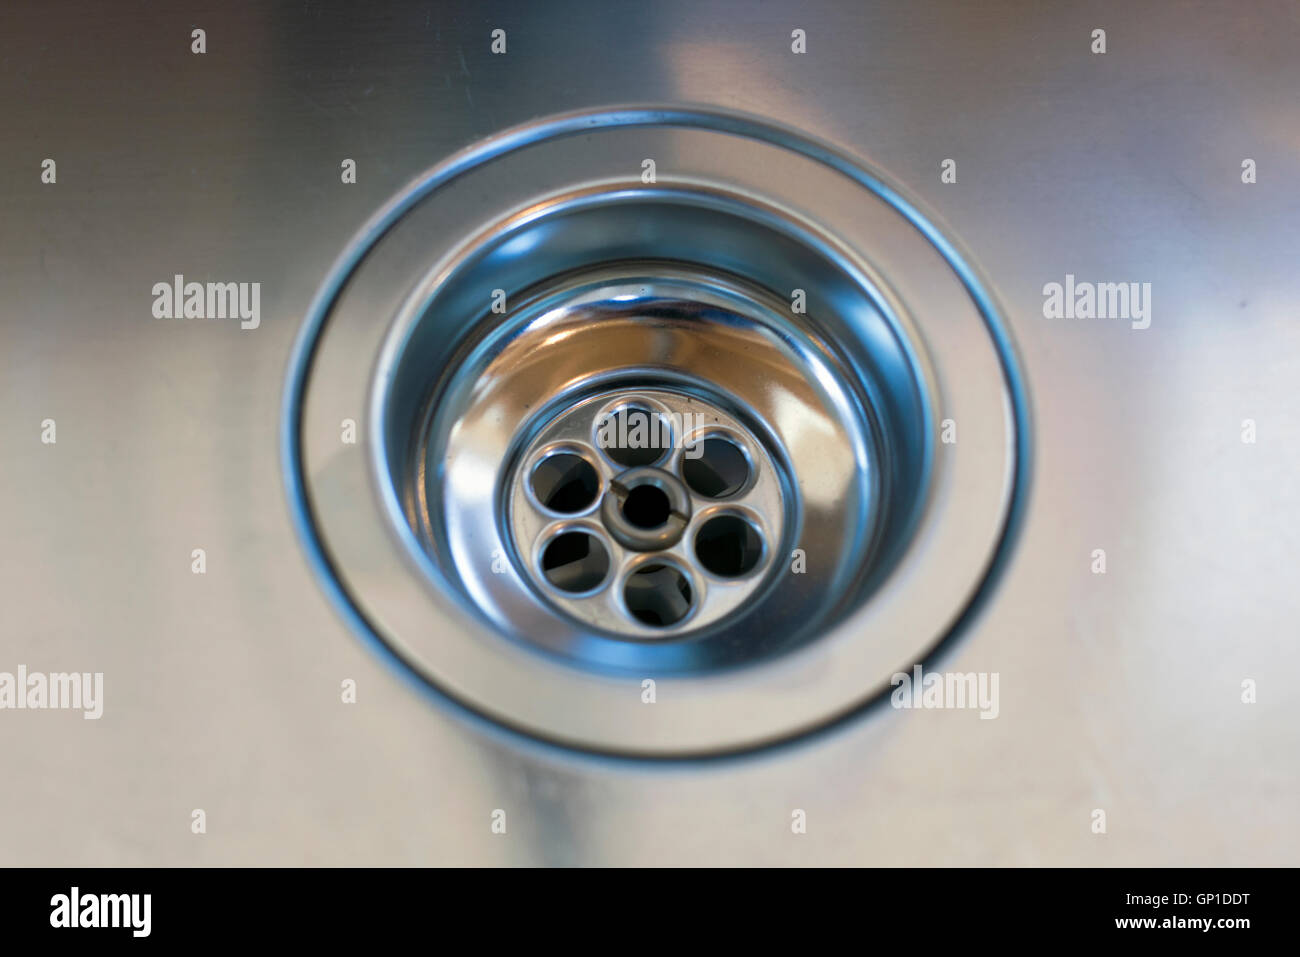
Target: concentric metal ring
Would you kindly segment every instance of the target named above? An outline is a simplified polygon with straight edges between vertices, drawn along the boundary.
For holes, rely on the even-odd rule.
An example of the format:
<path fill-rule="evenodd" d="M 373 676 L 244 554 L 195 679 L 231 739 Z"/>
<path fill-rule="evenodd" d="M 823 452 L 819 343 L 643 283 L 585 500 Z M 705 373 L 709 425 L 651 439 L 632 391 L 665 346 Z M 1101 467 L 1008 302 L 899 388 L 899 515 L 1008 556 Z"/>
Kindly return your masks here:
<path fill-rule="evenodd" d="M 688 755 L 758 746 L 821 726 L 881 693 L 893 672 L 915 661 L 948 633 L 977 593 L 1001 547 L 1023 460 L 1024 408 L 1004 333 L 971 272 L 946 240 L 876 177 L 828 147 L 732 114 L 669 110 L 633 110 L 570 116 L 512 131 L 446 163 L 390 206 L 340 263 L 303 330 L 286 399 L 286 453 L 290 487 L 303 535 L 348 616 L 437 688 L 504 725 L 584 748 L 650 755 Z M 660 658 L 588 656 L 589 637 L 575 636 L 567 652 L 577 664 L 537 654 L 487 618 L 477 585 L 440 558 L 452 527 L 419 526 L 421 503 L 404 477 L 432 383 L 410 375 L 409 357 L 449 369 L 502 342 L 450 338 L 425 321 L 435 298 L 443 315 L 474 315 L 487 277 L 512 294 L 541 278 L 530 270 L 645 255 L 656 244 L 655 226 L 583 249 L 584 229 L 565 228 L 566 218 L 597 213 L 612 231 L 621 207 L 697 226 L 704 241 L 735 218 L 748 224 L 709 265 L 725 273 L 762 274 L 769 288 L 786 296 L 791 278 L 808 280 L 809 320 L 788 347 L 817 353 L 861 390 L 853 400 L 872 410 L 880 454 L 872 493 L 890 506 L 872 514 L 870 494 L 847 518 L 872 534 L 867 568 L 825 566 L 823 582 L 844 600 L 822 611 L 811 634 L 753 635 L 747 667 L 699 656 L 699 643 L 669 644 Z M 673 155 L 654 188 L 637 186 L 626 156 Z M 338 446 L 337 422 L 367 408 L 369 447 Z M 959 445 L 937 447 L 937 419 L 954 418 L 963 426 Z M 647 708 L 639 693 L 644 676 L 660 680 L 658 704 Z M 472 238 L 458 244 L 447 223 L 484 223 Z M 800 476 L 801 494 L 822 494 L 814 476 Z M 872 455 L 866 446 L 850 453 L 869 473 Z M 386 336 L 372 317 L 395 316 Z M 781 255 L 763 253 L 762 244 L 781 246 Z M 378 355 L 378 367 L 357 358 Z"/>

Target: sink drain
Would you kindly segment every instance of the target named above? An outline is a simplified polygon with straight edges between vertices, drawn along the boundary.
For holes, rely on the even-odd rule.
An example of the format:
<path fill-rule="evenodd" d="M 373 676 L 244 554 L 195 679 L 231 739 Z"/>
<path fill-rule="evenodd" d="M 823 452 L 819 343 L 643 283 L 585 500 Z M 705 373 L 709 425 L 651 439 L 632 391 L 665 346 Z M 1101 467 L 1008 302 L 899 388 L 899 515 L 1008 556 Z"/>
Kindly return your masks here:
<path fill-rule="evenodd" d="M 796 510 L 789 471 L 779 468 L 756 434 L 719 406 L 690 393 L 640 388 L 609 391 L 574 403 L 547 421 L 507 468 L 507 524 L 513 553 L 542 598 L 579 622 L 634 640 L 668 639 L 727 620 L 766 584 L 774 554 L 785 547 L 786 512 Z M 498 457 L 511 458 L 511 452 L 490 447 L 471 425 L 480 421 L 472 409 L 458 420 L 469 424 L 448 438 L 448 451 L 436 450 L 433 458 L 451 462 L 433 494 L 443 496 L 446 512 L 472 506 L 459 501 L 457 469 L 469 476 Z M 615 572 L 577 591 L 558 579 L 547 563 L 563 552 L 584 566 L 595 562 L 584 548 Z M 584 349 L 584 328 L 556 340 L 545 327 L 523 351 L 543 363 L 565 361 L 560 353 Z M 450 542 L 461 567 L 485 563 L 480 537 Z M 637 323 L 643 307 L 641 298 L 617 284 L 609 289 L 629 323 Z M 592 381 L 609 371 L 607 355 L 590 352 Z M 484 591 L 513 589 L 514 579 L 499 576 L 482 581 Z M 491 401 L 491 391 L 481 391 L 468 402 Z M 520 633 L 528 634 L 530 620 L 515 622 Z M 655 376 L 647 369 L 636 375 L 642 382 Z M 700 335 L 690 325 L 681 334 Z M 604 322 L 613 321 L 607 304 Z"/>
<path fill-rule="evenodd" d="M 442 164 L 385 208 L 338 264 L 300 337 L 286 400 L 286 463 L 300 529 L 331 592 L 356 626 L 447 697 L 516 730 L 588 750 L 648 755 L 692 755 L 756 747 L 822 726 L 872 699 L 948 634 L 983 586 L 1003 543 L 1025 458 L 1022 392 L 992 306 L 948 243 L 874 176 L 823 144 L 736 115 L 667 109 L 573 114 L 508 131 Z M 366 421 L 367 443 L 341 444 L 338 422 L 349 417 Z M 641 182 L 641 158 L 657 156 L 657 183 Z M 957 443 L 940 442 L 942 421 L 960 430 Z M 643 693 L 647 679 L 657 683 L 652 708 Z"/>

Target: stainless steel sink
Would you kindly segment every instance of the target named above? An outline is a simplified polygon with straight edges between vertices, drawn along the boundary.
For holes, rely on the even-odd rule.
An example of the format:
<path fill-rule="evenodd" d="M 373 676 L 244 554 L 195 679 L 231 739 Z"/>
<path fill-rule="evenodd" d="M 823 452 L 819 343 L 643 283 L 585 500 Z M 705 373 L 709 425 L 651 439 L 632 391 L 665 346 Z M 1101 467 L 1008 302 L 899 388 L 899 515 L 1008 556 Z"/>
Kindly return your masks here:
<path fill-rule="evenodd" d="M 1070 11 L 1027 5 L 663 4 L 651 7 L 400 5 L 388 10 L 40 8 L 0 10 L 0 97 L 6 129 L 0 279 L 3 556 L 0 672 L 102 674 L 102 715 L 71 707 L 0 707 L 0 793 L 0 864 L 1297 864 L 1300 720 L 1291 561 L 1297 553 L 1300 189 L 1295 10 L 1113 5 Z M 626 439 L 638 415 L 652 439 Z"/>

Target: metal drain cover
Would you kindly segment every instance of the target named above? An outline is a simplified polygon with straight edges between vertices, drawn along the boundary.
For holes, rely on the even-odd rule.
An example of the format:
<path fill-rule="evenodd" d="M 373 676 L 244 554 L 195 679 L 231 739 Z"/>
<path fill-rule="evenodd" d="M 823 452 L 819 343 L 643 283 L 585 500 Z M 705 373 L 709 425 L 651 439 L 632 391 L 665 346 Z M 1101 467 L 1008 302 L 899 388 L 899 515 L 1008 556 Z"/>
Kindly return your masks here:
<path fill-rule="evenodd" d="M 530 441 L 509 482 L 506 526 L 518 563 L 542 595 L 577 620 L 597 630 L 634 640 L 668 640 L 732 618 L 767 583 L 776 553 L 784 554 L 785 515 L 790 509 L 787 487 L 761 440 L 723 410 L 693 395 L 641 388 L 600 394 L 563 410 Z M 457 566 L 487 567 L 480 538 L 467 536 L 452 548 L 463 556 Z M 448 455 L 451 469 L 478 469 L 475 454 Z M 449 475 L 446 512 L 460 507 L 455 482 Z M 484 587 L 514 587 L 512 578 L 484 579 Z M 473 432 L 464 428 L 456 437 L 457 446 L 476 442 Z"/>
<path fill-rule="evenodd" d="M 289 490 L 301 534 L 329 591 L 358 630 L 448 698 L 517 731 L 581 749 L 647 756 L 701 755 L 760 747 L 825 725 L 868 703 L 948 635 L 984 586 L 1005 541 L 1025 459 L 1026 424 L 1014 359 L 990 299 L 952 245 L 877 175 L 827 146 L 749 118 L 722 112 L 630 108 L 564 115 L 505 132 L 439 165 L 386 206 L 340 259 L 301 332 L 286 396 L 284 432 Z M 344 420 L 363 422 L 361 443 L 340 440 Z"/>

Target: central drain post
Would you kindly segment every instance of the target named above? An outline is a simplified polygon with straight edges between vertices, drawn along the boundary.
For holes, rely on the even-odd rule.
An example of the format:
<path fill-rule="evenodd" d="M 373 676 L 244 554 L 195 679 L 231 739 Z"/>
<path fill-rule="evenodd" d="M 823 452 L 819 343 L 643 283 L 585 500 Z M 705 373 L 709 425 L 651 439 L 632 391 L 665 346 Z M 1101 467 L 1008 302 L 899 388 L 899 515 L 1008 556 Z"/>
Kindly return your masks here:
<path fill-rule="evenodd" d="M 611 482 L 602 504 L 601 517 L 610 534 L 624 546 L 635 551 L 653 551 L 670 547 L 680 540 L 687 526 L 691 513 L 690 497 L 680 480 L 670 473 L 650 465 L 626 470 Z"/>

